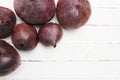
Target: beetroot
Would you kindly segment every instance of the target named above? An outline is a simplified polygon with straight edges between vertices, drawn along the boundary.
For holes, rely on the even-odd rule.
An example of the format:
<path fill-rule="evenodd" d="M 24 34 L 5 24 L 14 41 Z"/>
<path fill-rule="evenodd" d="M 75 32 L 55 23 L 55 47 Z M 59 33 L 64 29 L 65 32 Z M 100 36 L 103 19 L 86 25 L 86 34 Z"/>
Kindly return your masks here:
<path fill-rule="evenodd" d="M 17 68 L 20 64 L 20 57 L 17 51 L 10 45 L 6 42 L 2 40 L 0 40 L 0 76 L 2 76 L 10 73 L 17 69 Z"/>
<path fill-rule="evenodd" d="M 4 7 L 0 7 L 0 39 L 6 38 L 6 37 L 10 36 L 13 32 L 14 26 L 15 28 L 16 21 L 16 17 L 14 13 L 9 9 Z"/>
<path fill-rule="evenodd" d="M 56 45 L 60 40 L 63 34 L 63 33 L 62 29 L 60 25 L 55 23 L 49 23 L 47 24 L 46 24 L 39 29 L 38 36 L 41 43 L 47 46 L 52 46 L 56 47 Z"/>
<path fill-rule="evenodd" d="M 22 50 L 28 51 L 29 50 L 33 50 L 36 46 L 38 42 L 37 32 L 35 28 L 27 24 L 23 23 L 16 25 L 15 30 L 14 28 L 14 32 L 12 36 L 12 41 L 16 48 Z"/>
<path fill-rule="evenodd" d="M 91 8 L 90 4 L 88 0 L 59 0 L 57 6 L 57 16 L 58 20 L 62 26 L 66 29 L 72 29 L 70 30 L 76 29 L 80 27 L 85 24 L 88 20 L 91 14 Z"/>
<path fill-rule="evenodd" d="M 43 24 L 49 21 L 50 20 L 51 20 L 55 13 L 55 5 L 54 0 L 14 0 L 14 7 L 16 12 L 18 16 L 26 22 L 30 24 Z"/>

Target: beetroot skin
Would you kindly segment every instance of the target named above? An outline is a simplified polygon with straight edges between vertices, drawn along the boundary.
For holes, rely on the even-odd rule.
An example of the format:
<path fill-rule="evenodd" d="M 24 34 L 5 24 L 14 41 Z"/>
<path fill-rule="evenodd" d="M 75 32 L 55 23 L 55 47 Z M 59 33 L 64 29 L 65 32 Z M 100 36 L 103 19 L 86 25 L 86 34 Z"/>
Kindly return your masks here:
<path fill-rule="evenodd" d="M 30 24 L 43 24 L 47 22 L 52 19 L 55 13 L 55 5 L 54 0 L 14 0 L 14 7 L 16 12 L 18 16 L 26 22 Z"/>
<path fill-rule="evenodd" d="M 56 47 L 56 45 L 60 40 L 62 37 L 63 33 L 62 29 L 60 25 L 55 23 L 49 23 L 47 24 L 46 24 L 39 29 L 38 36 L 41 43 L 47 46 L 52 46 Z"/>
<path fill-rule="evenodd" d="M 0 7 L 0 39 L 6 38 L 6 37 L 10 36 L 13 32 L 16 22 L 16 17 L 14 13 L 9 9 L 4 7 Z"/>
<path fill-rule="evenodd" d="M 76 29 L 85 24 L 88 20 L 91 14 L 91 8 L 90 4 L 88 0 L 59 0 L 57 6 L 57 16 L 58 20 L 63 27 L 67 29 L 73 29 L 71 30 Z"/>
<path fill-rule="evenodd" d="M 16 48 L 22 50 L 28 51 L 29 50 L 33 50 L 37 45 L 38 41 L 37 32 L 35 28 L 27 24 L 23 23 L 16 25 L 15 30 L 14 28 L 14 32 L 12 36 L 12 41 Z"/>
<path fill-rule="evenodd" d="M 0 40 L 0 76 L 3 76 L 8 74 L 12 72 L 17 69 L 20 64 L 20 57 L 17 51 L 10 45 L 6 42 L 2 40 Z"/>

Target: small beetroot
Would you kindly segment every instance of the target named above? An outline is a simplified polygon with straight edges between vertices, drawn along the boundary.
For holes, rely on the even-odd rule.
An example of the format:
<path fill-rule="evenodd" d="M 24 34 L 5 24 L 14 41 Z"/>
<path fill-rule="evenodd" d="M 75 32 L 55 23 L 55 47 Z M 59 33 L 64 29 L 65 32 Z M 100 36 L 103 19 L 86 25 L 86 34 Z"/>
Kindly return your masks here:
<path fill-rule="evenodd" d="M 0 41 L 0 76 L 3 76 L 8 74 L 12 72 L 17 69 L 20 64 L 20 57 L 17 51 L 9 44 L 5 41 L 1 40 Z"/>
<path fill-rule="evenodd" d="M 0 7 L 0 39 L 5 38 L 11 35 L 13 32 L 16 22 L 16 17 L 14 13 L 9 9 L 4 7 Z"/>
<path fill-rule="evenodd" d="M 12 36 L 12 41 L 16 48 L 22 50 L 27 50 L 25 51 L 30 50 L 31 50 L 35 48 L 38 42 L 37 32 L 35 28 L 27 24 L 23 23 L 16 25 L 15 30 L 14 28 L 14 32 Z"/>
<path fill-rule="evenodd" d="M 62 29 L 60 25 L 55 23 L 49 23 L 44 25 L 39 29 L 38 36 L 41 43 L 47 46 L 52 46 L 56 47 L 56 45 L 60 40 L 63 34 L 63 33 Z"/>

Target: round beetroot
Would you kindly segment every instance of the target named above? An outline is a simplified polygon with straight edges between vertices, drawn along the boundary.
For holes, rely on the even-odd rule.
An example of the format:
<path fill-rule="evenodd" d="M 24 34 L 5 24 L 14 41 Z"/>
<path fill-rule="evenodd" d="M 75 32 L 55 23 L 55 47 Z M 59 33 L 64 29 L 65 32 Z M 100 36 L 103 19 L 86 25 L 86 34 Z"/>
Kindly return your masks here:
<path fill-rule="evenodd" d="M 14 13 L 9 9 L 4 7 L 0 7 L 0 39 L 5 38 L 11 35 L 15 26 L 16 22 L 16 17 Z"/>
<path fill-rule="evenodd" d="M 18 49 L 28 51 L 26 50 L 31 50 L 35 48 L 38 42 L 37 32 L 35 28 L 31 26 L 24 23 L 23 23 L 16 25 L 16 26 L 14 30 L 14 32 L 12 36 L 12 41 L 16 48 Z"/>
<path fill-rule="evenodd" d="M 55 23 L 49 23 L 47 24 L 46 24 L 39 29 L 38 36 L 41 43 L 47 46 L 52 46 L 56 47 L 56 45 L 60 40 L 63 34 L 63 33 L 62 29 L 60 25 Z"/>
<path fill-rule="evenodd" d="M 14 7 L 16 12 L 18 16 L 26 22 L 30 24 L 42 24 L 48 22 L 50 20 L 51 20 L 55 13 L 55 5 L 54 0 L 14 0 Z"/>
<path fill-rule="evenodd" d="M 90 4 L 88 0 L 59 0 L 57 6 L 57 17 L 60 23 L 64 28 L 74 30 L 72 29 L 76 29 L 85 24 L 88 20 L 91 14 L 91 8 Z"/>
<path fill-rule="evenodd" d="M 0 76 L 2 76 L 10 73 L 17 69 L 17 68 L 20 64 L 20 57 L 17 51 L 10 45 L 6 42 L 2 40 L 0 40 Z"/>

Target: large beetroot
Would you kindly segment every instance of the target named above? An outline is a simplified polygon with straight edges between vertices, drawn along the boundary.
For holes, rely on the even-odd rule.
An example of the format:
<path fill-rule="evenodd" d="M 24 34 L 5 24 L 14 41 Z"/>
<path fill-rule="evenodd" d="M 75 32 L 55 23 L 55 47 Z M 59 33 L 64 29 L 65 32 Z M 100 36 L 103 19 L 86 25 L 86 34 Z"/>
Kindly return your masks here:
<path fill-rule="evenodd" d="M 85 24 L 88 20 L 90 16 L 91 12 L 91 8 L 90 4 L 88 0 L 59 0 L 57 6 L 57 17 L 60 23 L 64 28 L 69 29 L 73 29 L 71 30 L 76 29 Z"/>
<path fill-rule="evenodd" d="M 55 5 L 54 0 L 14 0 L 14 7 L 16 12 L 18 16 L 26 22 L 30 24 L 42 24 L 48 22 L 50 20 L 51 20 L 55 13 Z"/>
<path fill-rule="evenodd" d="M 0 40 L 0 76 L 2 76 L 10 73 L 14 71 L 15 69 L 16 71 L 16 69 L 20 64 L 20 57 L 18 53 L 11 45 L 6 42 L 2 40 Z"/>
<path fill-rule="evenodd" d="M 16 17 L 14 13 L 9 9 L 4 7 L 0 7 L 0 39 L 5 38 L 9 36 L 13 33 L 13 30 L 15 26 L 16 22 Z"/>

